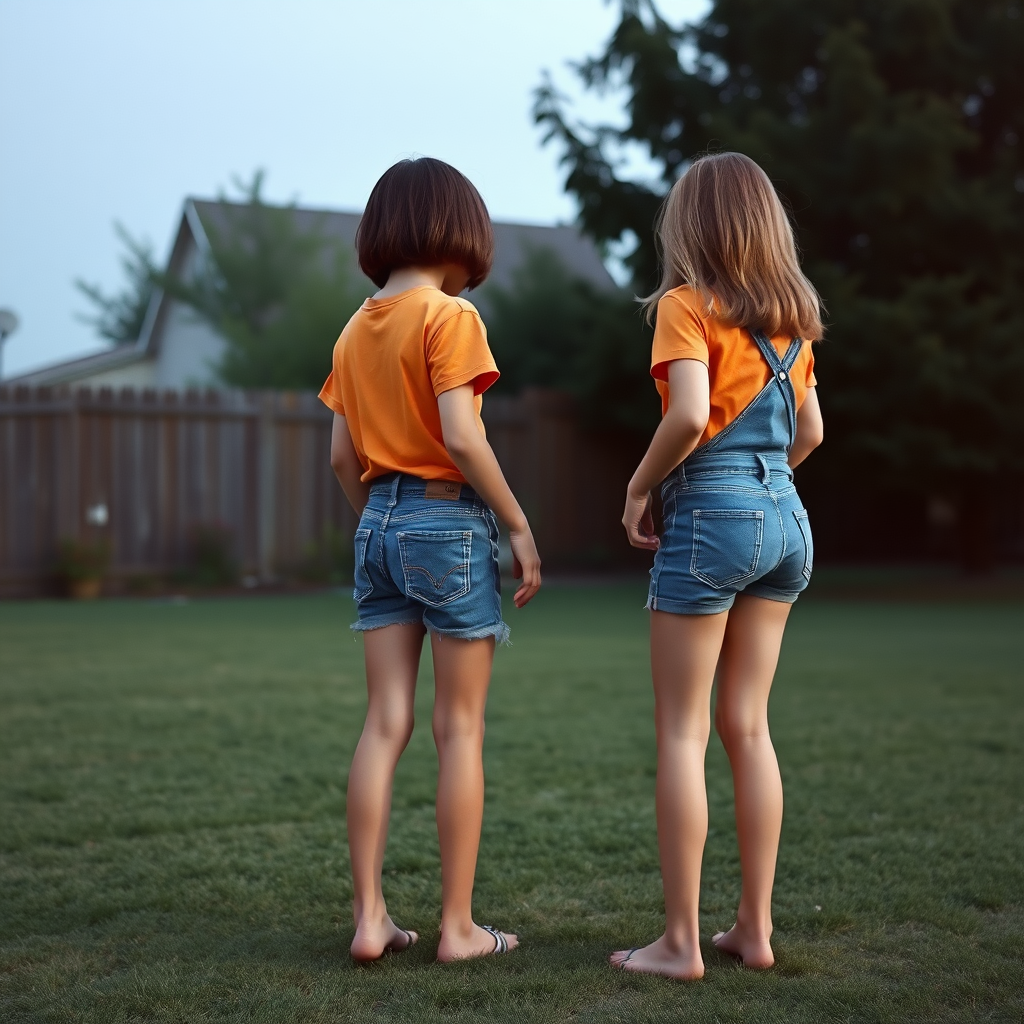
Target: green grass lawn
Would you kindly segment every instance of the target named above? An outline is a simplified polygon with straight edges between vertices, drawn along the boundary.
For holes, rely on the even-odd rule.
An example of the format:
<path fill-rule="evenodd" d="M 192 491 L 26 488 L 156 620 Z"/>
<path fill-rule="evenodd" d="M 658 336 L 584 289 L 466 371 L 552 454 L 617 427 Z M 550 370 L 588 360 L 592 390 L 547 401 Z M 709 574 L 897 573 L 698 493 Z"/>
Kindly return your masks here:
<path fill-rule="evenodd" d="M 550 589 L 522 613 L 510 611 L 514 645 L 498 653 L 488 717 L 488 793 L 477 889 L 478 920 L 519 932 L 524 946 L 511 955 L 444 967 L 435 963 L 440 870 L 433 822 L 434 758 L 429 731 L 430 673 L 424 665 L 418 727 L 398 774 L 385 884 L 395 920 L 422 933 L 416 949 L 358 969 L 349 962 L 350 888 L 343 822 L 345 776 L 364 708 L 360 643 L 348 632 L 352 603 L 340 595 L 162 602 L 0 604 L 0 1020 L 65 1022 L 644 1022 L 1019 1021 L 1024 1019 L 1024 605 L 878 604 L 805 599 L 794 611 L 771 708 L 788 800 L 775 901 L 777 968 L 764 974 L 743 971 L 705 942 L 706 979 L 690 986 L 608 969 L 608 951 L 649 941 L 660 932 L 661 902 L 653 808 L 654 747 L 642 583 L 597 589 Z M 727 763 L 716 739 L 708 757 L 712 828 L 705 860 L 702 926 L 706 936 L 731 924 L 739 883 Z"/>

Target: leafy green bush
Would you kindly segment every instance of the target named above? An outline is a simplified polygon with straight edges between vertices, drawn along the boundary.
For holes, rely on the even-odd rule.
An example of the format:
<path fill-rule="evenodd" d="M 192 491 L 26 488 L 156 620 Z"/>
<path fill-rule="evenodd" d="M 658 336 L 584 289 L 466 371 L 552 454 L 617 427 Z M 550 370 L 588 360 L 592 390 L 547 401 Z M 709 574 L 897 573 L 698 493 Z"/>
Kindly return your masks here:
<path fill-rule="evenodd" d="M 282 207 L 267 206 L 261 197 L 262 174 L 258 172 L 249 185 L 239 185 L 243 202 L 229 202 L 222 196 L 217 220 L 204 220 L 212 254 L 188 280 L 161 273 L 155 277 L 160 286 L 188 306 L 226 340 L 228 346 L 216 372 L 225 384 L 249 388 L 320 389 L 329 367 L 331 348 L 345 322 L 362 302 L 370 286 L 357 272 L 348 253 L 317 224 L 300 226 L 296 221 L 294 204 Z"/>
<path fill-rule="evenodd" d="M 354 556 L 351 539 L 337 529 L 328 525 L 319 539 L 311 542 L 306 547 L 303 560 L 299 568 L 299 577 L 308 582 L 343 584 L 352 582 Z"/>
<path fill-rule="evenodd" d="M 586 421 L 593 427 L 649 431 L 657 425 L 660 404 L 649 373 L 651 330 L 643 319 L 638 304 L 628 292 L 618 289 L 607 291 L 575 276 L 551 249 L 532 248 L 514 273 L 511 288 L 487 285 L 484 293 L 488 310 L 488 336 L 502 376 L 495 387 L 499 393 L 517 394 L 526 386 L 544 386 L 573 394 Z"/>
<path fill-rule="evenodd" d="M 65 583 L 102 579 L 110 560 L 110 548 L 108 542 L 103 540 L 91 542 L 66 537 L 59 542 L 57 559 L 55 569 L 58 580 Z"/>
<path fill-rule="evenodd" d="M 193 525 L 188 532 L 188 542 L 190 557 L 190 566 L 186 581 L 202 586 L 231 586 L 238 582 L 239 567 L 233 552 L 234 540 L 232 528 L 219 522 Z"/>

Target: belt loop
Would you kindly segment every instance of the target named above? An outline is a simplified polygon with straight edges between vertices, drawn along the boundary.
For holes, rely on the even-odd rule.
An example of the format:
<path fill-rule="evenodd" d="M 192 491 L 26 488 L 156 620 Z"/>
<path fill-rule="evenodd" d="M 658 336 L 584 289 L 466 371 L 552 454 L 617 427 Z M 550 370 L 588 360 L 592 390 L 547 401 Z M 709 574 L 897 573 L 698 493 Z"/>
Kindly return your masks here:
<path fill-rule="evenodd" d="M 756 456 L 762 468 L 763 473 L 762 478 L 762 482 L 765 486 L 769 486 L 771 481 L 771 472 L 767 460 L 761 454 L 757 454 Z"/>
<path fill-rule="evenodd" d="M 381 523 L 381 530 L 386 529 L 389 523 L 391 511 L 396 506 L 398 499 L 398 492 L 401 479 L 401 474 L 396 474 L 391 484 L 390 494 L 384 514 Z"/>
<path fill-rule="evenodd" d="M 684 464 L 680 463 L 676 470 L 680 485 L 685 488 L 688 484 L 684 466 Z"/>

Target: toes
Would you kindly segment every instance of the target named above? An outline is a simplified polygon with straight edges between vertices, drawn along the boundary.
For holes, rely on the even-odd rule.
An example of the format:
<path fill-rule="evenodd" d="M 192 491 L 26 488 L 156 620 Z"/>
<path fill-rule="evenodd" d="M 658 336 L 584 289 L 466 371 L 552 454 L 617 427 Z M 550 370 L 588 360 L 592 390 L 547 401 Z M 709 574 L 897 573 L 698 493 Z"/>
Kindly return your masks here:
<path fill-rule="evenodd" d="M 629 959 L 636 950 L 632 949 L 629 950 L 621 950 L 613 952 L 609 956 L 609 961 L 612 966 L 618 969 L 629 969 Z"/>

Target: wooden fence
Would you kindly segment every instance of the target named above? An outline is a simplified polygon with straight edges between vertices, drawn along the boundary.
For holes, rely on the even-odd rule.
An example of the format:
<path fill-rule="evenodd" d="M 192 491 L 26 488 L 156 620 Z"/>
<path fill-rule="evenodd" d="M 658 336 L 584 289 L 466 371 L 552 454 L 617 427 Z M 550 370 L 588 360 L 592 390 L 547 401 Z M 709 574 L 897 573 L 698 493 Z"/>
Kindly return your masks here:
<path fill-rule="evenodd" d="M 312 394 L 292 392 L 176 392 L 0 388 L 0 596 L 44 593 L 51 585 L 60 540 L 107 541 L 111 555 L 109 579 L 115 589 L 134 576 L 167 574 L 188 565 L 191 533 L 198 527 L 217 525 L 228 536 L 241 572 L 266 583 L 294 572 L 311 546 L 331 528 L 350 538 L 356 521 L 329 467 L 331 414 Z M 618 524 L 625 484 L 638 456 L 634 445 L 581 431 L 570 402 L 557 394 L 533 390 L 518 398 L 488 397 L 484 414 L 489 440 L 530 518 L 547 567 L 622 565 L 632 557 Z"/>

